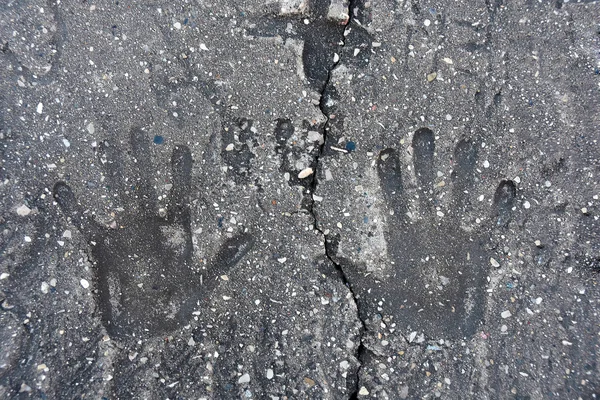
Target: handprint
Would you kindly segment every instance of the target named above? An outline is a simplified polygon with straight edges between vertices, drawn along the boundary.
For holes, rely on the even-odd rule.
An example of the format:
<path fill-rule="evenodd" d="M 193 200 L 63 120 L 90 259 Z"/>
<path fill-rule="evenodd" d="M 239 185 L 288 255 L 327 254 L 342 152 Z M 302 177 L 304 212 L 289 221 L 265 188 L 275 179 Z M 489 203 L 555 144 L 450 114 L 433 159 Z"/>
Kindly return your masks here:
<path fill-rule="evenodd" d="M 435 144 L 433 131 L 423 127 L 415 133 L 413 139 L 413 163 L 419 189 L 420 208 L 423 214 L 422 220 L 413 222 L 408 214 L 408 198 L 404 188 L 399 155 L 395 149 L 382 150 L 378 159 L 377 169 L 386 204 L 393 214 L 388 216 L 386 237 L 388 244 L 388 254 L 392 263 L 388 276 L 359 286 L 361 302 L 369 315 L 380 313 L 393 316 L 396 323 L 409 331 L 423 332 L 430 338 L 456 338 L 469 337 L 475 333 L 485 311 L 485 292 L 487 272 L 490 264 L 490 257 L 486 248 L 492 230 L 503 227 L 509 221 L 516 192 L 514 182 L 502 181 L 496 190 L 491 218 L 493 223 L 481 229 L 469 232 L 461 228 L 461 219 L 470 206 L 469 197 L 474 195 L 471 189 L 474 182 L 477 157 L 477 147 L 473 141 L 461 140 L 455 148 L 454 159 L 452 213 L 445 215 L 434 207 L 433 200 L 427 195 L 433 186 L 435 176 L 433 166 Z"/>
<path fill-rule="evenodd" d="M 107 175 L 113 189 L 123 194 L 122 200 L 129 205 L 130 214 L 123 218 L 119 226 L 105 227 L 88 215 L 77 201 L 73 191 L 65 182 L 57 182 L 54 187 L 54 197 L 65 215 L 76 225 L 90 246 L 90 254 L 95 266 L 95 294 L 103 325 L 112 336 L 141 335 L 158 335 L 185 323 L 198 303 L 210 294 L 216 283 L 216 277 L 225 273 L 237 263 L 252 247 L 253 239 L 249 233 L 243 233 L 226 240 L 216 255 L 215 260 L 204 269 L 194 261 L 191 229 L 190 194 L 192 187 L 191 177 L 193 160 L 189 148 L 180 145 L 174 148 L 171 159 L 172 173 L 172 186 L 166 212 L 159 216 L 155 202 L 157 197 L 151 184 L 152 165 L 149 148 L 151 142 L 142 129 L 131 129 L 130 142 L 133 160 L 131 164 L 132 180 L 124 179 L 118 154 L 104 154 L 115 159 L 106 160 Z M 110 152 L 110 148 L 103 146 L 103 151 Z"/>

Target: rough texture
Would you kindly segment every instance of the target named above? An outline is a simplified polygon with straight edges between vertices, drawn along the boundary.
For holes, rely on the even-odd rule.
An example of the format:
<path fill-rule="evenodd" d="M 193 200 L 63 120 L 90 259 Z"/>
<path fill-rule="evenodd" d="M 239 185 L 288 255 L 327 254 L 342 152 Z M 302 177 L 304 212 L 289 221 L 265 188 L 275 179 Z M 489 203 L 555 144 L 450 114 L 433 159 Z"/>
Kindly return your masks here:
<path fill-rule="evenodd" d="M 0 398 L 325 398 L 443 398 L 586 399 L 598 396 L 600 228 L 598 223 L 600 80 L 599 3 L 569 1 L 365 1 L 124 2 L 47 1 L 9 2 L 0 10 L 0 252 Z"/>

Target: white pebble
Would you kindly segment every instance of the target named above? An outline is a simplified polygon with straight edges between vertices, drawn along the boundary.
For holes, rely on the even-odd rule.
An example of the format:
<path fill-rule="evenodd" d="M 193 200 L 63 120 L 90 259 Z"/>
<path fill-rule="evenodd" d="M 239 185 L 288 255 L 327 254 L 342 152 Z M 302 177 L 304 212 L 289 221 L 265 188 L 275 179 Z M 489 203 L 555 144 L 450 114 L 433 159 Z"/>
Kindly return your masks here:
<path fill-rule="evenodd" d="M 539 297 L 535 299 L 535 303 L 539 305 L 544 300 L 540 297 Z"/>
<path fill-rule="evenodd" d="M 366 387 L 362 386 L 358 393 L 358 395 L 365 396 L 369 395 L 369 392 Z"/>
<path fill-rule="evenodd" d="M 429 19 L 425 19 L 423 23 L 425 24 L 423 25 L 427 27 L 431 25 L 431 21 Z"/>
<path fill-rule="evenodd" d="M 333 62 L 335 63 L 339 62 L 340 57 L 339 56 L 337 53 L 334 53 Z"/>
<path fill-rule="evenodd" d="M 49 290 L 49 286 L 48 283 L 44 282 L 42 282 L 41 287 L 41 289 L 40 287 L 42 293 L 47 294 Z"/>
<path fill-rule="evenodd" d="M 584 208 L 581 208 L 581 212 L 584 214 L 588 214 L 588 209 L 586 207 L 582 207 Z"/>
<path fill-rule="evenodd" d="M 199 46 L 201 50 L 208 51 L 208 50 L 207 46 L 203 43 L 201 44 L 199 45 L 201 46 Z"/>
<path fill-rule="evenodd" d="M 94 134 L 95 130 L 95 127 L 93 122 L 90 122 L 87 126 L 86 128 L 87 130 L 90 134 Z"/>
<path fill-rule="evenodd" d="M 231 143 L 230 144 L 229 143 L 225 149 L 227 151 L 232 151 L 234 149 L 234 145 L 235 144 Z"/>
<path fill-rule="evenodd" d="M 269 379 L 269 380 L 273 378 L 274 374 L 273 370 L 269 368 L 268 370 L 267 368 L 266 375 L 267 379 Z"/>
<path fill-rule="evenodd" d="M 27 236 L 24 236 L 24 241 L 28 243 L 32 241 L 31 237 Z"/>
<path fill-rule="evenodd" d="M 531 206 L 530 202 L 526 200 L 523 204 L 523 205 L 525 209 L 529 209 Z"/>
<path fill-rule="evenodd" d="M 19 216 L 26 216 L 30 214 L 31 210 L 30 208 L 23 204 L 19 207 L 18 207 L 16 211 Z"/>
<path fill-rule="evenodd" d="M 500 266 L 499 262 L 492 257 L 490 259 L 490 263 L 493 267 L 497 268 L 501 267 Z"/>
<path fill-rule="evenodd" d="M 285 257 L 281 257 L 283 258 L 278 258 L 278 262 L 282 263 L 282 264 L 286 262 L 287 260 L 287 258 Z"/>
<path fill-rule="evenodd" d="M 64 139 L 62 140 L 65 147 L 68 147 L 66 148 L 70 147 L 70 143 L 66 138 L 62 138 Z"/>
<path fill-rule="evenodd" d="M 508 328 L 507 325 L 502 325 L 501 328 L 501 332 L 506 332 Z"/>
<path fill-rule="evenodd" d="M 175 24 L 174 22 L 174 27 L 179 30 L 180 28 L 181 30 L 181 24 L 180 22 L 176 22 Z"/>
<path fill-rule="evenodd" d="M 521 181 L 520 177 L 518 176 L 517 175 L 514 179 L 514 180 L 516 183 L 520 183 Z"/>
<path fill-rule="evenodd" d="M 81 279 L 80 282 L 81 286 L 86 289 L 89 288 L 90 284 L 89 283 L 86 279 Z"/>
<path fill-rule="evenodd" d="M 447 121 L 451 121 L 452 120 L 452 116 L 449 114 L 448 113 L 445 117 Z"/>
<path fill-rule="evenodd" d="M 72 236 L 72 234 L 70 230 L 65 230 L 63 233 L 62 237 L 70 239 Z"/>
<path fill-rule="evenodd" d="M 0 276 L 0 280 L 2 280 L 7 279 L 10 275 L 11 274 L 5 273 L 1 273 Z"/>
<path fill-rule="evenodd" d="M 355 57 L 359 54 L 360 50 L 361 49 L 355 48 L 354 51 L 354 55 Z"/>
<path fill-rule="evenodd" d="M 483 163 L 484 168 L 489 168 L 490 164 L 488 160 L 485 160 Z"/>
<path fill-rule="evenodd" d="M 313 169 L 309 167 L 303 170 L 298 174 L 298 178 L 301 179 L 303 179 L 313 174 Z"/>
<path fill-rule="evenodd" d="M 511 317 L 512 313 L 508 310 L 501 312 L 501 317 L 504 319 Z"/>
<path fill-rule="evenodd" d="M 40 102 L 37 106 L 36 110 L 38 114 L 42 114 L 43 112 L 43 104 Z"/>
<path fill-rule="evenodd" d="M 190 338 L 187 343 L 189 347 L 190 346 L 194 346 L 196 343 L 194 339 L 192 338 L 194 337 L 190 337 Z"/>
<path fill-rule="evenodd" d="M 238 383 L 242 384 L 251 382 L 250 381 L 250 377 L 248 373 L 244 374 L 238 379 Z"/>
<path fill-rule="evenodd" d="M 544 184 L 546 188 L 547 186 L 548 188 L 551 187 L 551 182 L 547 180 L 546 180 Z"/>

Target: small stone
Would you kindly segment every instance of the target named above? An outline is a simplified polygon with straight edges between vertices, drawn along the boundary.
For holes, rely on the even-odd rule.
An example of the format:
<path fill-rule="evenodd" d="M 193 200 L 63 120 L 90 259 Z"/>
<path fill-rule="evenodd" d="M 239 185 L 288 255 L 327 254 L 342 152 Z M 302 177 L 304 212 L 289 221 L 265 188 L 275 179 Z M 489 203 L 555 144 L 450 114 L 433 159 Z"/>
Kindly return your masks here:
<path fill-rule="evenodd" d="M 349 368 L 349 362 L 346 360 L 342 360 L 344 361 L 340 362 L 340 367 L 345 370 Z"/>
<path fill-rule="evenodd" d="M 333 62 L 335 63 L 339 62 L 340 57 L 339 56 L 337 53 L 334 53 Z"/>
<path fill-rule="evenodd" d="M 301 179 L 303 179 L 313 174 L 313 169 L 309 167 L 303 170 L 298 174 L 298 178 Z"/>
<path fill-rule="evenodd" d="M 64 138 L 62 139 L 63 145 L 67 148 L 71 147 L 70 146 L 70 143 L 68 139 Z"/>
<path fill-rule="evenodd" d="M 47 294 L 49 290 L 49 286 L 47 282 L 42 282 L 41 285 L 41 289 L 42 293 Z"/>
<path fill-rule="evenodd" d="M 500 267 L 500 265 L 498 261 L 491 257 L 490 259 L 490 263 L 493 267 L 498 268 Z"/>
<path fill-rule="evenodd" d="M 582 207 L 584 208 L 581 208 L 581 212 L 585 215 L 588 215 L 589 213 L 588 209 L 586 207 Z"/>
<path fill-rule="evenodd" d="M 501 332 L 506 332 L 508 328 L 507 325 L 502 325 L 501 328 Z"/>
<path fill-rule="evenodd" d="M 70 230 L 65 230 L 63 233 L 62 237 L 69 239 L 72 237 L 72 234 Z"/>
<path fill-rule="evenodd" d="M 572 344 L 573 343 L 566 340 L 564 340 L 563 339 L 562 344 L 566 346 L 571 346 Z"/>
<path fill-rule="evenodd" d="M 430 82 L 434 81 L 437 77 L 437 72 L 433 72 L 427 75 L 427 81 Z"/>
<path fill-rule="evenodd" d="M 38 103 L 36 110 L 38 114 L 42 114 L 43 112 L 43 105 L 40 101 L 40 103 Z"/>
<path fill-rule="evenodd" d="M 229 279 L 227 275 L 221 275 L 220 278 L 225 281 L 228 281 Z"/>
<path fill-rule="evenodd" d="M 551 187 L 551 182 L 547 180 L 544 182 L 544 186 L 548 188 Z"/>
<path fill-rule="evenodd" d="M 369 395 L 369 392 L 366 387 L 362 386 L 359 391 L 358 394 L 358 395 L 362 396 L 366 396 Z"/>
<path fill-rule="evenodd" d="M 531 206 L 530 202 L 526 200 L 527 201 L 524 201 L 523 205 L 525 209 L 529 209 Z"/>
<path fill-rule="evenodd" d="M 540 240 L 535 240 L 535 242 L 534 242 L 536 246 L 536 247 L 540 248 L 544 247 L 543 246 Z"/>
<path fill-rule="evenodd" d="M 360 50 L 359 48 L 355 48 L 354 51 L 354 57 L 355 57 L 359 54 Z"/>
<path fill-rule="evenodd" d="M 20 388 L 19 393 L 23 393 L 26 392 L 28 393 L 32 391 L 31 387 L 24 383 L 22 383 Z"/>
<path fill-rule="evenodd" d="M 431 21 L 429 19 L 425 19 L 423 23 L 425 27 L 429 27 L 431 25 Z"/>
<path fill-rule="evenodd" d="M 175 22 L 174 25 L 175 28 L 179 30 L 182 27 L 180 22 Z"/>
<path fill-rule="evenodd" d="M 2 280 L 7 279 L 10 275 L 11 274 L 5 273 L 1 273 L 0 276 L 0 280 Z"/>
<path fill-rule="evenodd" d="M 511 317 L 512 313 L 508 310 L 501 312 L 501 317 L 504 319 Z"/>
<path fill-rule="evenodd" d="M 203 43 L 201 44 L 199 45 L 201 46 L 199 46 L 201 50 L 208 51 L 208 50 L 207 46 Z"/>
<path fill-rule="evenodd" d="M 30 214 L 31 213 L 31 209 L 25 205 L 24 204 L 19 207 L 18 207 L 16 211 L 19 216 L 26 216 Z"/>
<path fill-rule="evenodd" d="M 269 380 L 273 378 L 274 374 L 273 370 L 269 368 L 268 370 L 267 368 L 266 375 L 267 379 L 269 379 Z"/>
<path fill-rule="evenodd" d="M 540 297 L 539 297 L 535 299 L 535 303 L 538 305 L 542 303 L 541 302 L 544 300 Z"/>
<path fill-rule="evenodd" d="M 132 361 L 137 357 L 138 353 L 136 352 L 132 353 L 131 352 L 128 356 L 129 360 Z"/>
<path fill-rule="evenodd" d="M 159 145 L 164 143 L 164 139 L 163 136 L 157 135 L 156 135 L 153 140 L 153 143 Z"/>
<path fill-rule="evenodd" d="M 288 260 L 287 259 L 286 257 L 281 257 L 283 258 L 278 258 L 277 261 L 283 264 L 284 263 Z"/>
<path fill-rule="evenodd" d="M 46 364 L 40 364 L 37 366 L 37 370 L 40 371 L 46 370 L 47 368 Z"/>
<path fill-rule="evenodd" d="M 309 387 L 313 387 L 315 385 L 315 381 L 313 379 L 306 377 L 305 376 L 304 381 Z"/>
<path fill-rule="evenodd" d="M 86 126 L 86 130 L 91 134 L 94 134 L 95 132 L 95 127 L 93 122 L 91 122 Z"/>
<path fill-rule="evenodd" d="M 194 339 L 192 338 L 194 337 L 190 337 L 190 338 L 187 343 L 189 347 L 190 346 L 194 346 L 196 343 Z"/>
<path fill-rule="evenodd" d="M 238 379 L 238 383 L 241 384 L 249 383 L 250 381 L 250 377 L 248 373 L 244 374 Z"/>
<path fill-rule="evenodd" d="M 443 58 L 442 61 L 443 61 L 447 64 L 453 64 L 453 61 L 449 58 Z"/>
<path fill-rule="evenodd" d="M 485 160 L 483 163 L 483 167 L 485 168 L 489 168 L 490 164 L 488 160 Z"/>
<path fill-rule="evenodd" d="M 225 149 L 227 151 L 232 151 L 234 149 L 234 145 L 235 144 L 231 143 L 227 145 Z"/>
<path fill-rule="evenodd" d="M 80 282 L 81 286 L 86 289 L 89 288 L 90 284 L 89 283 L 86 279 L 81 279 Z"/>

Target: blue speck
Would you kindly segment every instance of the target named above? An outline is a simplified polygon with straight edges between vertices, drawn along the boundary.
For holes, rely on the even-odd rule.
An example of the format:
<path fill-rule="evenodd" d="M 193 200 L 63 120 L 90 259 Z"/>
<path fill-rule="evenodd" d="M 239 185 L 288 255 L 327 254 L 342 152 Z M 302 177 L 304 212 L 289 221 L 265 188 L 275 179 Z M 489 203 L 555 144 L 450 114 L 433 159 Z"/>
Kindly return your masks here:
<path fill-rule="evenodd" d="M 439 351 L 442 349 L 439 346 L 435 345 L 428 345 L 427 348 L 427 350 L 434 351 Z"/>
<path fill-rule="evenodd" d="M 155 144 L 159 145 L 164 143 L 164 138 L 162 136 L 158 135 L 156 135 L 153 140 L 154 144 Z"/>
<path fill-rule="evenodd" d="M 507 288 L 509 289 L 513 289 L 514 287 L 513 283 L 512 282 L 508 282 L 506 285 Z"/>
<path fill-rule="evenodd" d="M 223 223 L 224 217 L 223 218 L 222 216 L 218 218 L 218 227 L 221 228 L 223 227 Z"/>
<path fill-rule="evenodd" d="M 348 143 L 347 141 L 345 148 L 350 152 L 355 150 L 356 149 L 356 145 L 355 142 L 351 141 L 349 141 Z"/>
<path fill-rule="evenodd" d="M 363 220 L 365 224 L 369 222 L 369 219 L 366 215 L 363 219 Z"/>
<path fill-rule="evenodd" d="M 187 25 L 188 21 L 188 18 L 185 18 L 184 21 L 184 25 Z"/>

